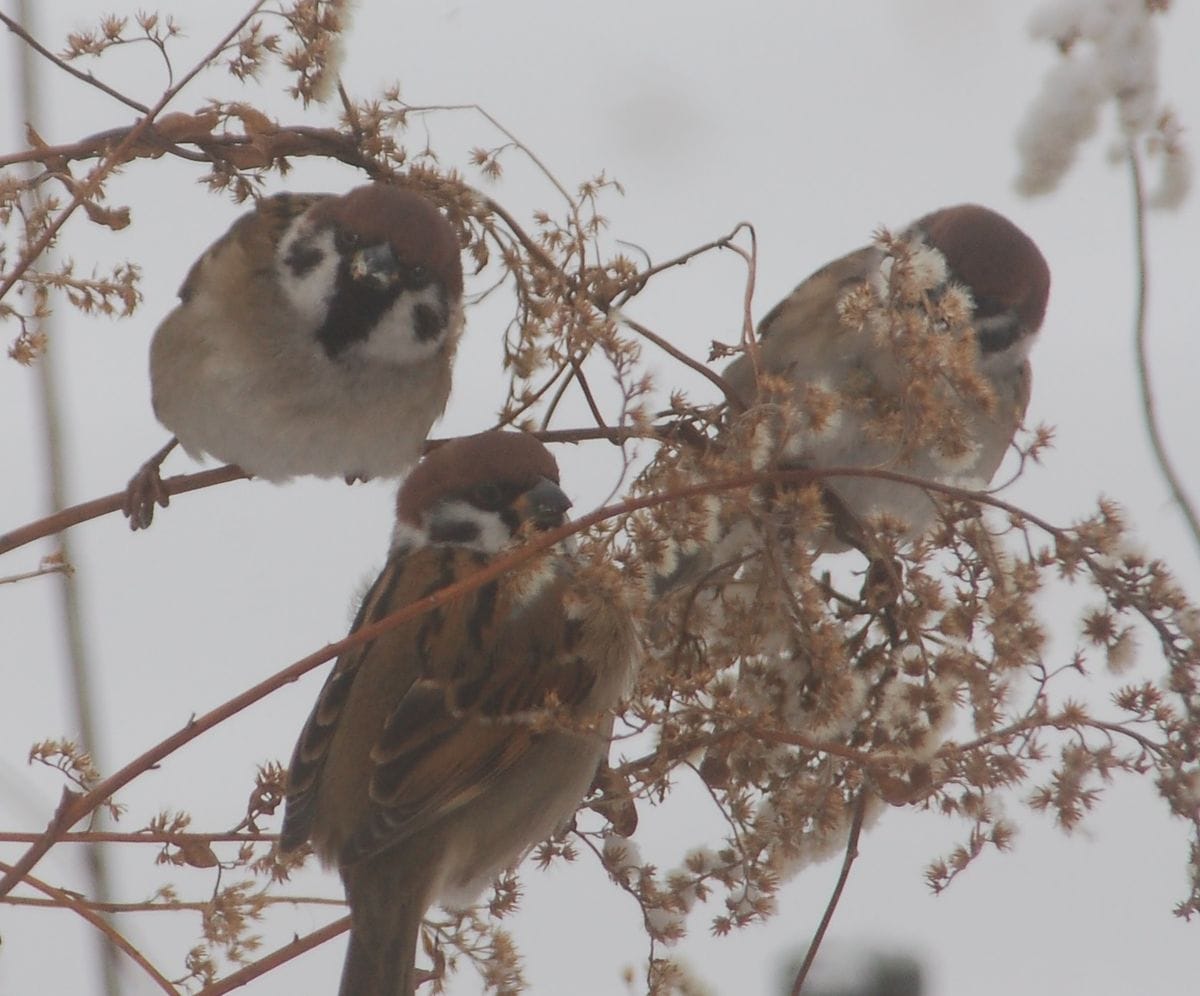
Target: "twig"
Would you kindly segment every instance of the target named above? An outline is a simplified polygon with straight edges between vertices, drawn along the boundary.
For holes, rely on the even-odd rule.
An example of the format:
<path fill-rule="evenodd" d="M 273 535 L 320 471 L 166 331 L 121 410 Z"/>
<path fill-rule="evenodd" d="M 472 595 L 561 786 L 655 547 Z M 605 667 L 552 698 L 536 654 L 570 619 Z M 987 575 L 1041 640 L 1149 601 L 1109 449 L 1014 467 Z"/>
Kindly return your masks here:
<path fill-rule="evenodd" d="M 86 900 L 78 900 L 81 906 L 97 912 L 110 914 L 191 912 L 206 913 L 212 909 L 212 898 L 200 900 L 145 901 L 137 902 L 105 902 Z M 275 896 L 261 895 L 256 898 L 256 903 L 266 906 L 279 905 L 346 907 L 346 900 L 330 897 L 279 895 Z M 53 899 L 40 899 L 32 897 L 18 897 L 10 895 L 0 899 L 0 903 L 6 906 L 51 909 L 63 908 L 63 904 Z"/>
<path fill-rule="evenodd" d="M 57 563 L 55 564 L 45 565 L 33 570 L 11 575 L 0 577 L 0 584 L 9 584 L 51 574 L 73 574 L 73 569 L 68 563 Z"/>
<path fill-rule="evenodd" d="M 1131 143 L 1129 150 L 1129 159 L 1133 191 L 1133 201 L 1137 263 L 1137 281 L 1135 307 L 1135 343 L 1137 374 L 1145 425 L 1156 462 L 1175 502 L 1185 519 L 1196 549 L 1200 553 L 1200 519 L 1191 500 L 1177 474 L 1167 453 L 1158 418 L 1149 374 L 1146 313 L 1148 294 L 1147 240 L 1144 196 L 1139 156 Z"/>
<path fill-rule="evenodd" d="M 127 492 L 122 491 L 87 501 L 18 527 L 0 536 L 0 556 L 42 538 L 59 533 L 68 528 L 123 509 Z M 671 433 L 670 427 L 651 428 L 627 427 L 597 427 L 538 431 L 531 433 L 543 443 L 566 444 L 603 440 L 617 443 L 636 438 L 667 438 Z M 250 475 L 235 465 L 225 465 L 211 470 L 169 477 L 162 482 L 165 493 L 173 496 L 234 481 L 252 479 Z M 445 443 L 445 439 L 430 439 L 425 443 L 426 452 Z"/>
<path fill-rule="evenodd" d="M 195 996 L 220 996 L 243 986 L 278 966 L 347 931 L 350 927 L 350 917 L 346 916 L 287 944 L 261 959 L 246 966 L 199 991 Z"/>
<path fill-rule="evenodd" d="M 144 843 L 156 845 L 190 843 L 238 843 L 259 842 L 270 843 L 278 840 L 278 833 L 213 833 L 191 832 L 159 832 L 146 830 L 129 832 L 105 831 L 82 831 L 66 833 L 60 836 L 61 843 Z M 33 843 L 40 839 L 41 833 L 31 832 L 1 831 L 0 843 Z"/>
<path fill-rule="evenodd" d="M 847 881 L 853 863 L 858 855 L 858 843 L 864 820 L 867 798 L 866 791 L 861 791 L 856 801 L 844 858 L 840 874 L 821 921 L 810 943 L 803 962 L 798 971 L 790 991 L 791 996 L 799 996 L 805 981 L 830 923 Z"/>
<path fill-rule="evenodd" d="M 266 1 L 257 0 L 250 9 L 206 56 L 200 61 L 174 86 L 168 89 L 138 123 L 134 125 L 115 149 L 108 153 L 81 184 L 69 203 L 59 212 L 33 244 L 26 248 L 9 273 L 0 283 L 0 299 L 4 298 L 37 258 L 42 254 L 74 211 L 96 192 L 104 178 L 121 162 L 140 136 L 150 127 L 154 119 L 179 92 L 200 73 L 241 30 Z"/>
<path fill-rule="evenodd" d="M 177 990 L 145 957 L 134 945 L 86 903 L 82 902 L 73 894 L 50 885 L 35 877 L 26 874 L 21 877 L 29 885 L 54 900 L 57 906 L 71 910 L 98 930 L 118 949 L 138 965 L 161 990 L 173 996 L 178 996 Z M 11 874 L 14 867 L 0 861 L 0 869 Z"/>
<path fill-rule="evenodd" d="M 80 900 L 75 896 L 82 907 L 101 913 L 114 914 L 189 912 L 206 913 L 212 910 L 212 897 L 199 900 L 188 900 L 123 902 Z M 258 895 L 255 901 L 264 907 L 278 905 L 335 907 L 346 908 L 346 900 L 330 897 L 279 895 Z M 64 905 L 57 900 L 9 895 L 0 900 L 0 904 L 7 906 L 46 909 L 61 909 Z"/>
<path fill-rule="evenodd" d="M 36 52 L 48 60 L 58 68 L 86 83 L 95 87 L 111 97 L 142 114 L 149 114 L 149 108 L 105 84 L 89 73 L 85 73 L 55 55 L 40 44 L 19 24 L 7 15 L 0 13 L 0 22 Z"/>
<path fill-rule="evenodd" d="M 624 324 L 665 352 L 679 362 L 698 373 L 715 385 L 730 402 L 741 410 L 745 409 L 745 404 L 724 379 L 705 365 L 689 356 L 645 326 L 616 309 L 612 309 L 611 317 Z"/>
<path fill-rule="evenodd" d="M 579 384 L 593 418 L 599 428 L 607 430 L 608 426 L 599 408 L 583 370 L 581 358 L 572 357 L 571 361 L 575 374 L 575 378 Z"/>
<path fill-rule="evenodd" d="M 621 307 L 640 292 L 652 277 L 665 270 L 685 265 L 693 259 L 715 249 L 727 248 L 743 253 L 732 241 L 743 228 L 753 228 L 743 221 L 737 225 L 731 232 L 722 237 L 700 245 L 664 262 L 649 266 L 626 281 L 616 293 L 613 302 L 617 307 Z"/>
<path fill-rule="evenodd" d="M 769 480 L 809 483 L 830 472 L 803 469 L 764 473 L 756 472 L 682 488 L 673 491 L 627 499 L 615 505 L 605 506 L 553 530 L 539 534 L 511 552 L 498 557 L 469 576 L 404 607 L 303 658 L 197 718 L 109 776 L 84 795 L 66 788 L 47 829 L 0 881 L 0 896 L 4 896 L 27 874 L 65 833 L 134 779 L 200 735 L 237 714 L 284 685 L 296 681 L 307 672 L 343 653 L 435 608 L 475 590 L 546 551 L 561 541 L 611 518 L 685 498 L 753 487 Z M 912 479 L 880 471 L 871 471 L 869 475 Z"/>
<path fill-rule="evenodd" d="M 448 105 L 404 105 L 407 111 L 419 114 L 440 111 L 474 111 L 480 115 L 509 140 L 514 148 L 520 149 L 525 155 L 558 191 L 571 208 L 577 229 L 582 229 L 577 216 L 575 201 L 556 176 L 532 149 L 517 137 L 479 104 L 450 104 Z"/>
<path fill-rule="evenodd" d="M 0 881 L 0 896 L 6 895 L 40 860 L 65 832 L 100 806 L 132 780 L 208 730 L 245 709 L 282 686 L 295 681 L 319 665 L 445 603 L 469 593 L 545 551 L 561 541 L 608 518 L 675 499 L 675 495 L 653 495 L 602 508 L 575 521 L 532 538 L 521 547 L 495 559 L 471 575 L 402 608 L 375 623 L 363 626 L 342 640 L 330 644 L 287 667 L 216 708 L 191 721 L 179 731 L 155 745 L 83 795 L 65 788 L 58 807 L 45 831 Z M 750 487 L 761 474 L 747 475 L 743 486 Z M 706 493 L 713 485 L 698 486 L 696 493 Z"/>
<path fill-rule="evenodd" d="M 544 394 L 551 384 L 565 372 L 566 374 L 550 399 L 541 423 L 542 431 L 547 429 L 561 401 L 572 382 L 580 372 L 579 365 L 573 354 L 555 372 L 546 385 L 535 394 L 533 399 L 524 406 L 522 410 L 527 410 L 537 398 Z"/>
<path fill-rule="evenodd" d="M 59 533 L 72 526 L 120 510 L 124 504 L 126 493 L 122 491 L 70 507 L 20 527 L 0 536 L 0 555 L 11 551 L 41 538 Z M 162 482 L 165 493 L 172 496 L 236 480 L 248 479 L 250 475 L 235 465 L 227 465 L 207 471 L 170 477 Z"/>

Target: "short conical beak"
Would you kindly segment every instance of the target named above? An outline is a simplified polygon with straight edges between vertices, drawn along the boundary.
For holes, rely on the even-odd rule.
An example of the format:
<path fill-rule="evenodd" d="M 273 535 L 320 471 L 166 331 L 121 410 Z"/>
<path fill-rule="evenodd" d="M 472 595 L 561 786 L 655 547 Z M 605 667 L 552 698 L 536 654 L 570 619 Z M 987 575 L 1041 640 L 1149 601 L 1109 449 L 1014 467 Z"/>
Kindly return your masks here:
<path fill-rule="evenodd" d="M 572 504 L 570 500 L 557 484 L 544 476 L 529 490 L 519 497 L 515 503 L 515 507 L 522 520 L 531 521 L 540 529 L 550 529 L 562 525 L 565 520 L 566 513 Z"/>
<path fill-rule="evenodd" d="M 394 284 L 400 277 L 399 263 L 389 244 L 384 243 L 357 250 L 351 258 L 350 267 L 351 275 L 355 281 L 366 283 L 381 289 L 387 288 Z"/>

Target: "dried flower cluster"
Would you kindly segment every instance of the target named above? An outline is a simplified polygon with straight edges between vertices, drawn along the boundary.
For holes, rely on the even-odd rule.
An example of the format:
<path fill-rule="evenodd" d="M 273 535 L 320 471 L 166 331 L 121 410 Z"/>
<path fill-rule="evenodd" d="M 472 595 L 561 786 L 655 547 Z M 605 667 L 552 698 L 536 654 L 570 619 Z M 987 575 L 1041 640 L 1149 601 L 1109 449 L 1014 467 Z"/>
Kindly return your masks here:
<path fill-rule="evenodd" d="M 9 352 L 20 363 L 34 362 L 45 344 L 40 323 L 58 301 L 85 312 L 128 315 L 139 302 L 136 265 L 82 278 L 70 262 L 39 269 L 70 207 L 50 192 L 61 187 L 92 223 L 118 228 L 131 222 L 129 210 L 103 205 L 105 172 L 168 153 L 201 163 L 212 187 L 244 200 L 302 155 L 335 158 L 376 178 L 415 186 L 446 209 L 475 268 L 514 295 L 514 312 L 500 344 L 509 382 L 502 421 L 568 439 L 653 440 L 644 466 L 629 449 L 617 487 L 628 499 L 577 539 L 612 597 L 647 606 L 641 679 L 619 724 L 612 760 L 576 829 L 536 850 L 541 866 L 591 850 L 612 882 L 638 900 L 648 941 L 644 987 L 655 994 L 699 989 L 662 951 L 701 920 L 718 935 L 771 917 L 779 890 L 813 862 L 837 853 L 888 806 L 919 807 L 962 822 L 962 846 L 930 863 L 927 881 L 938 891 L 988 849 L 1007 850 L 1019 821 L 1014 800 L 1051 813 L 1064 830 L 1077 826 L 1116 773 L 1152 777 L 1170 811 L 1191 824 L 1195 835 L 1181 917 L 1200 912 L 1200 616 L 1162 564 L 1132 549 L 1118 510 L 1106 503 L 1071 528 L 1058 528 L 989 496 L 962 490 L 953 473 L 971 446 L 961 399 L 988 406 L 989 388 L 974 365 L 968 294 L 927 294 L 942 278 L 939 254 L 882 232 L 878 242 L 893 258 L 886 282 L 853 290 L 842 302 L 843 323 L 896 353 L 903 382 L 810 389 L 799 397 L 764 377 L 758 404 L 698 405 L 676 393 L 664 407 L 641 361 L 644 343 L 670 350 L 668 339 L 627 319 L 620 308 L 681 259 L 644 270 L 622 255 L 606 255 L 600 201 L 615 184 L 603 174 L 569 192 L 550 176 L 562 206 L 535 214 L 531 231 L 423 149 L 404 145 L 409 121 L 434 112 L 406 105 L 395 88 L 374 100 L 343 101 L 340 130 L 282 125 L 245 103 L 213 103 L 56 148 L 30 134 L 30 150 L 3 162 L 30 165 L 30 175 L 0 174 L 0 315 L 17 323 Z M 309 902 L 286 893 L 294 861 L 274 852 L 269 837 L 285 776 L 274 763 L 260 769 L 242 822 L 233 834 L 196 834 L 186 813 L 159 813 L 144 828 L 163 865 L 212 874 L 212 896 L 187 904 L 167 885 L 145 908 L 199 911 L 202 941 L 180 958 L 185 988 L 208 986 L 227 962 L 246 963 L 257 955 L 256 926 L 278 902 Z M 1167 159 L 1181 155 L 1177 130 L 1157 116 L 1148 8 L 1135 0 L 1113 1 L 1099 20 L 1079 21 L 1079 5 L 1058 5 L 1038 30 L 1060 42 L 1066 67 L 1046 93 L 1079 97 L 1056 110 L 1048 95 L 1026 128 L 1027 189 L 1050 189 L 1071 155 L 1047 150 L 1047 128 L 1084 138 L 1099 102 L 1118 92 L 1128 135 L 1156 134 Z M 795 433 L 821 433 L 848 411 L 870 414 L 870 433 L 905 452 L 937 441 L 948 476 L 925 485 L 940 506 L 939 526 L 917 542 L 905 541 L 903 523 L 876 521 L 860 556 L 816 559 L 814 539 L 833 526 L 818 472 L 779 469 Z M 303 106 L 332 94 L 347 3 L 302 0 L 247 18 L 219 53 L 224 71 L 250 82 L 277 61 L 291 76 L 290 93 Z M 487 907 L 435 919 L 425 937 L 436 990 L 465 961 L 477 969 L 489 993 L 522 988 L 520 957 L 500 923 L 518 904 L 518 881 L 505 878 Z M 686 842 L 672 868 L 642 860 L 634 832 L 639 818 L 670 817 L 673 789 L 695 779 L 729 830 L 721 840 Z M 176 24 L 143 13 L 132 22 L 112 17 L 69 38 L 64 60 L 96 57 L 133 41 L 154 45 L 168 62 Z M 1065 660 L 1050 657 L 1039 605 L 1061 585 L 1085 585 L 1096 597 L 1078 621 L 1078 650 Z M 86 792 L 100 779 L 76 744 L 46 741 L 30 753 Z M 1111 673 L 1121 679 L 1105 709 L 1085 708 L 1071 697 L 1077 675 L 1101 682 Z M 503 143 L 471 153 L 484 179 L 500 179 L 505 156 L 529 153 L 506 132 Z M 568 391 L 582 396 L 595 425 L 560 428 L 554 420 Z M 1022 448 L 1022 458 L 1038 456 L 1050 436 L 1039 428 Z M 590 385 L 602 377 L 615 386 L 602 407 Z M 101 164 L 82 182 L 71 170 L 92 160 Z M 737 556 L 713 555 L 737 531 Z"/>

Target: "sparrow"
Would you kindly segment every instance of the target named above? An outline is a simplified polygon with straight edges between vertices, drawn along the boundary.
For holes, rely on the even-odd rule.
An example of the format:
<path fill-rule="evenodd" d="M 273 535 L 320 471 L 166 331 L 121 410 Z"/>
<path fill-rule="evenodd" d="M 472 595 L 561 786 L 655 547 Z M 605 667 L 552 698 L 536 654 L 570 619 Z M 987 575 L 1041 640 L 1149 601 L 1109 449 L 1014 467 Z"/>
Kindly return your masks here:
<path fill-rule="evenodd" d="M 1004 216 L 980 205 L 964 204 L 937 210 L 914 222 L 888 246 L 885 239 L 836 259 L 812 274 L 764 317 L 758 328 L 757 359 L 746 351 L 723 370 L 724 381 L 747 405 L 790 403 L 779 466 L 881 468 L 938 482 L 985 488 L 1000 465 L 1029 404 L 1031 381 L 1029 350 L 1044 320 L 1050 285 L 1049 266 L 1034 241 Z M 867 520 L 885 513 L 911 539 L 925 532 L 936 510 L 924 489 L 884 479 L 841 476 L 823 480 L 835 527 L 816 540 L 819 552 L 839 552 L 857 544 Z M 905 392 L 918 365 L 925 368 L 923 391 L 935 391 L 941 420 L 926 423 L 919 408 L 914 416 Z M 889 304 L 919 308 L 930 334 L 913 336 L 906 327 L 890 328 L 879 313 Z"/>
<path fill-rule="evenodd" d="M 417 192 L 375 182 L 341 195 L 283 193 L 264 198 L 194 263 L 179 292 L 180 302 L 155 331 L 149 356 L 154 414 L 195 459 L 207 454 L 270 481 L 281 482 L 298 475 L 357 478 L 398 476 L 417 459 L 432 423 L 443 412 L 451 387 L 451 368 L 463 324 L 463 277 L 459 243 L 454 227 L 433 204 Z M 167 504 L 156 471 L 170 445 L 150 460 L 130 485 L 126 511 L 134 528 L 149 524 L 155 502 Z"/>
<path fill-rule="evenodd" d="M 414 992 L 416 947 L 422 916 L 432 902 L 467 904 L 503 869 L 516 865 L 529 849 L 568 822 L 606 757 L 615 708 L 631 683 L 636 644 L 634 625 L 621 603 L 559 545 L 532 561 L 348 651 L 338 659 L 301 734 L 291 761 L 279 848 L 289 852 L 309 840 L 323 864 L 340 869 L 353 922 L 340 988 L 341 996 L 408 996 Z M 358 611 L 352 632 L 475 573 L 531 532 L 562 525 L 568 506 L 554 458 L 532 435 L 494 430 L 447 442 L 416 465 L 399 490 L 391 554 Z"/>

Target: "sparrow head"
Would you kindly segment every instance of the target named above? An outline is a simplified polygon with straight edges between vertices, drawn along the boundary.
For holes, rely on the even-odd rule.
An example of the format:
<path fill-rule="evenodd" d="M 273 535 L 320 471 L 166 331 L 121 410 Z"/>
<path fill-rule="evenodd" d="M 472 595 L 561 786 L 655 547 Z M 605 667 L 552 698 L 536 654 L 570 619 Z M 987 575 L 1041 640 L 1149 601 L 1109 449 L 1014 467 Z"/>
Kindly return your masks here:
<path fill-rule="evenodd" d="M 427 455 L 407 477 L 397 495 L 397 521 L 392 548 L 416 545 L 447 545 L 464 547 L 492 555 L 507 546 L 525 522 L 542 531 L 562 525 L 571 503 L 559 486 L 559 471 L 552 454 L 538 441 L 526 433 L 496 430 L 451 440 Z"/>
<path fill-rule="evenodd" d="M 965 204 L 936 210 L 911 225 L 910 233 L 920 234 L 928 244 L 938 249 L 945 258 L 951 278 L 969 288 L 975 302 L 974 323 L 983 361 L 1000 354 L 1024 355 L 1043 322 L 1049 293 L 1050 275 L 1047 262 L 1032 239 L 1001 214 L 979 205 Z"/>
<path fill-rule="evenodd" d="M 458 240 L 454 228 L 435 206 L 416 192 L 374 182 L 341 196 L 324 197 L 290 223 L 279 243 L 274 267 L 286 297 L 311 325 L 316 341 L 330 361 L 356 360 L 398 365 L 416 364 L 454 346 L 462 327 L 463 274 Z"/>

